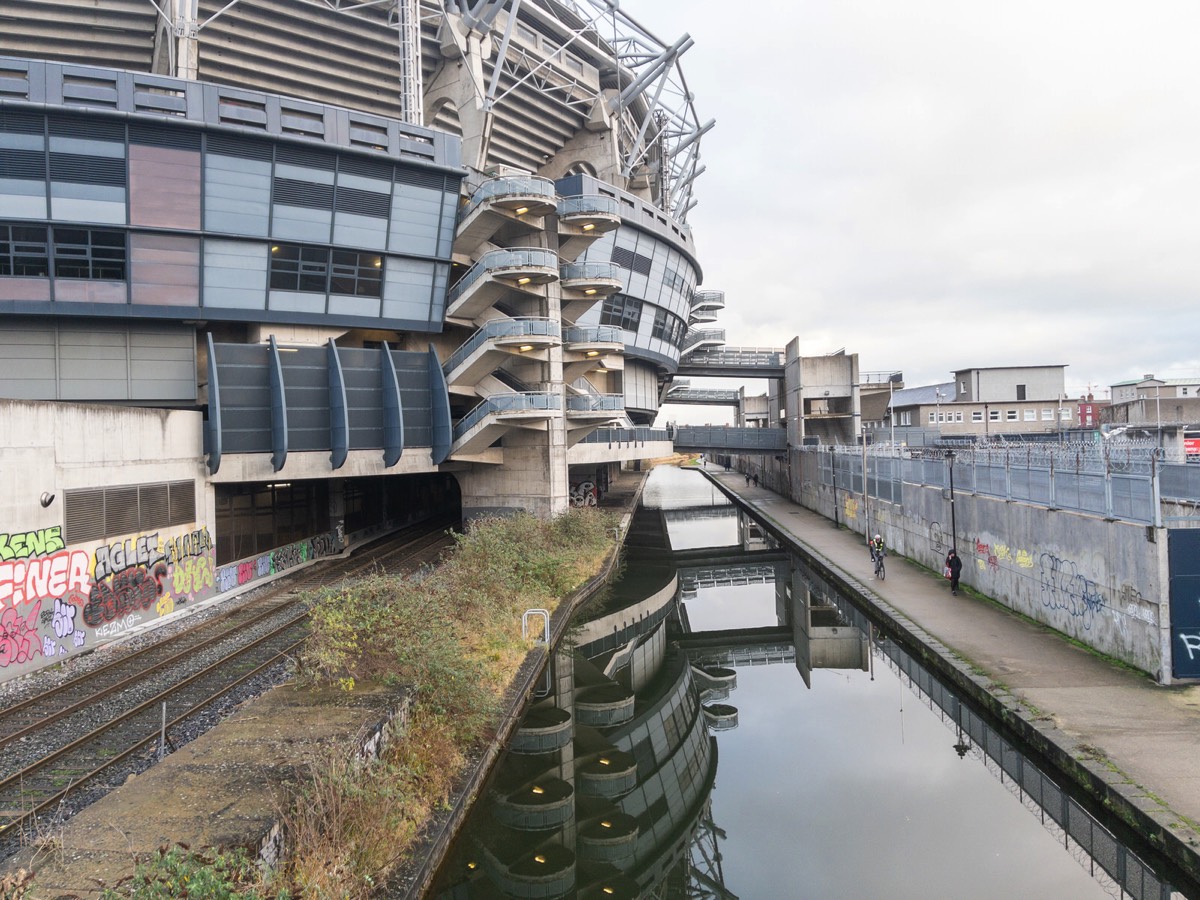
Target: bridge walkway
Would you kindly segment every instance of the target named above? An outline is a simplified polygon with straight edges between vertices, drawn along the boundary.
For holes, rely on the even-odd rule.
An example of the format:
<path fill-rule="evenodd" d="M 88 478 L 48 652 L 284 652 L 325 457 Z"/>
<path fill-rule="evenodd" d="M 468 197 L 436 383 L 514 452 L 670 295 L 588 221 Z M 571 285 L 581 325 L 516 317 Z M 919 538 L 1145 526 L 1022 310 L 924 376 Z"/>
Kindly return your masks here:
<path fill-rule="evenodd" d="M 1200 740 L 1200 684 L 1162 687 L 1141 674 L 1081 649 L 1057 632 L 1018 616 L 990 600 L 963 590 L 953 597 L 944 578 L 895 556 L 889 564 L 886 582 L 876 582 L 862 537 L 767 489 L 746 486 L 741 472 L 723 473 L 711 467 L 703 473 L 736 502 L 748 509 L 779 537 L 826 569 L 832 578 L 869 598 L 898 629 L 935 651 L 937 673 L 1000 714 L 1059 767 L 1163 849 L 1165 853 L 1200 881 L 1200 768 L 1195 764 Z"/>

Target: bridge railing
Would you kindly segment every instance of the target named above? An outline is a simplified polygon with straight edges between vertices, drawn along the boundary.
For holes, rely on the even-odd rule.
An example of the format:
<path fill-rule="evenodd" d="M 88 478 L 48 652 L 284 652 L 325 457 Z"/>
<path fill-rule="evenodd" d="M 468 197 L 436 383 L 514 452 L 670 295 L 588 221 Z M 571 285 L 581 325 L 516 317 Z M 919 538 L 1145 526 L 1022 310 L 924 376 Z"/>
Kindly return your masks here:
<path fill-rule="evenodd" d="M 775 453 L 786 449 L 786 431 L 778 428 L 741 428 L 721 426 L 677 426 L 674 430 L 674 442 L 677 449 L 719 450 L 768 452 Z"/>

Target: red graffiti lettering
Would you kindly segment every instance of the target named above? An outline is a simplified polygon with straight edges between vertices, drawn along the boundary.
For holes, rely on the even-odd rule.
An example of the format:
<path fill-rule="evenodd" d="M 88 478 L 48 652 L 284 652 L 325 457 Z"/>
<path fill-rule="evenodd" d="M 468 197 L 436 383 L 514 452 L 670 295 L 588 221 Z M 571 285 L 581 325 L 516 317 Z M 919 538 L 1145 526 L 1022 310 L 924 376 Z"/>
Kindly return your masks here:
<path fill-rule="evenodd" d="M 988 556 L 990 552 L 990 546 L 976 538 L 975 549 L 976 554 L 982 556 Z"/>
<path fill-rule="evenodd" d="M 27 616 L 22 616 L 12 607 L 6 608 L 0 616 L 0 667 L 27 662 L 42 652 L 35 624 L 41 608 L 41 601 L 37 601 Z"/>
<path fill-rule="evenodd" d="M 244 584 L 252 580 L 255 576 L 255 566 L 253 562 L 245 562 L 238 565 L 238 584 Z"/>
<path fill-rule="evenodd" d="M 150 574 L 142 567 L 121 572 L 108 579 L 96 582 L 92 588 L 89 600 L 83 611 L 83 618 L 86 624 L 94 628 L 134 612 L 146 609 L 154 603 L 159 594 L 159 586 L 155 576 Z"/>
<path fill-rule="evenodd" d="M 0 563 L 0 603 L 16 606 L 20 604 L 61 597 L 70 591 L 79 591 L 87 595 L 89 579 L 89 555 L 84 551 L 63 550 L 50 556 L 24 560 Z"/>

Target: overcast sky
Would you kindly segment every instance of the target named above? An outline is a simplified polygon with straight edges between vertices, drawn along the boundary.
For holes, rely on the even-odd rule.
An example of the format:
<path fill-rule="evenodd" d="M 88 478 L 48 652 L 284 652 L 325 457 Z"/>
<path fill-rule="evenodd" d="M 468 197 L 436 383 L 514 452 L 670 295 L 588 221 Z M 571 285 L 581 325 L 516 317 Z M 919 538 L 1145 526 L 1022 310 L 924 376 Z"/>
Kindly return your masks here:
<path fill-rule="evenodd" d="M 701 119 L 718 120 L 702 145 L 707 171 L 696 184 L 700 204 L 691 214 L 706 287 L 724 289 L 728 306 L 719 319 L 732 346 L 778 346 L 798 334 L 803 355 L 857 351 L 862 371 L 902 370 L 909 386 L 949 380 L 952 369 L 974 366 L 1066 364 L 1067 390 L 1078 396 L 1091 385 L 1099 400 L 1112 382 L 1149 373 L 1169 378 L 1200 375 L 1200 48 L 1200 5 L 1193 0 L 1136 4 L 1074 0 L 902 0 L 786 0 L 733 4 L 725 0 L 624 0 L 621 7 L 668 43 L 688 31 L 697 43 L 682 59 Z"/>

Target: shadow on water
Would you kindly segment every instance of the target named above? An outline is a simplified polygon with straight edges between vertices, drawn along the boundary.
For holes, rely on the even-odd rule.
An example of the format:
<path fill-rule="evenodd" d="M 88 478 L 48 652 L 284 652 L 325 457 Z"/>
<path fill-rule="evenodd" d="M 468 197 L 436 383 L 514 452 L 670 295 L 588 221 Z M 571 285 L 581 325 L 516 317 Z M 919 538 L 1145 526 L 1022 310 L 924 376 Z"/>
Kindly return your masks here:
<path fill-rule="evenodd" d="M 1165 876 L 1127 845 L 1120 823 L 1105 822 L 1062 787 L 1022 748 L 937 679 L 869 619 L 865 611 L 768 538 L 757 524 L 728 503 L 713 504 L 693 473 L 656 470 L 629 531 L 623 577 L 573 627 L 484 794 L 439 877 L 434 897 L 628 897 L 845 897 L 1179 897 Z"/>

